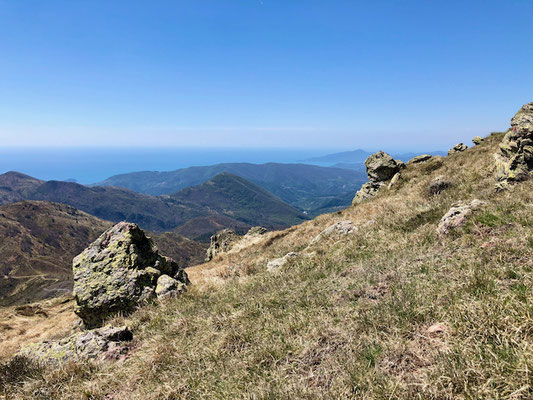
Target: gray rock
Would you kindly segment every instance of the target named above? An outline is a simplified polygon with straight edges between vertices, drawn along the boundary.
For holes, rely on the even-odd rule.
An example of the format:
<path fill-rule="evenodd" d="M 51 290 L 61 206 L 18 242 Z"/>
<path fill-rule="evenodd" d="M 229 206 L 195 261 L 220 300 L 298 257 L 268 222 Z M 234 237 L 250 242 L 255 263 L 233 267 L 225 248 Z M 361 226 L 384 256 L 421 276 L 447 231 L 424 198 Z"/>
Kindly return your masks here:
<path fill-rule="evenodd" d="M 267 270 L 271 272 L 276 270 L 282 267 L 287 264 L 290 260 L 298 255 L 296 252 L 291 252 L 280 258 L 275 259 L 268 262 L 267 266 Z"/>
<path fill-rule="evenodd" d="M 155 290 L 158 277 L 162 274 L 169 275 L 186 285 L 189 281 L 183 268 L 171 259 L 160 255 L 152 242 L 136 224 L 121 222 L 108 230 L 73 260 L 74 287 L 73 292 L 76 303 L 75 312 L 83 321 L 86 328 L 98 327 L 110 316 L 117 313 L 127 314 L 135 310 L 139 304 L 155 297 Z"/>
<path fill-rule="evenodd" d="M 325 238 L 335 234 L 342 235 L 347 235 L 356 232 L 357 228 L 353 222 L 348 220 L 343 220 L 345 221 L 340 221 L 330 226 L 325 229 L 311 241 L 310 245 L 313 245 Z"/>
<path fill-rule="evenodd" d="M 432 155 L 427 154 L 423 154 L 414 157 L 407 162 L 407 165 L 410 165 L 419 163 L 427 161 L 433 157 Z"/>
<path fill-rule="evenodd" d="M 379 189 L 386 184 L 379 182 L 368 182 L 363 184 L 360 190 L 356 194 L 352 202 L 352 206 L 362 202 L 370 199 L 374 197 L 378 193 Z"/>
<path fill-rule="evenodd" d="M 468 148 L 468 146 L 462 143 L 458 143 L 460 144 L 456 144 L 453 148 L 448 151 L 448 155 L 452 155 L 459 152 L 463 152 L 467 150 Z"/>
<path fill-rule="evenodd" d="M 511 127 L 505 135 L 499 147 L 499 151 L 496 155 L 496 175 L 499 182 L 499 187 L 503 188 L 509 183 L 525 180 L 529 178 L 533 170 L 533 102 L 523 106 L 511 120 Z"/>
<path fill-rule="evenodd" d="M 472 140 L 472 142 L 475 144 L 473 145 L 478 145 L 482 143 L 485 140 L 480 136 L 475 136 Z"/>
<path fill-rule="evenodd" d="M 395 160 L 388 154 L 382 151 L 380 151 L 366 158 L 365 165 L 367 170 L 367 174 L 370 181 L 375 182 L 383 182 L 388 180 L 392 178 L 401 168 L 399 163 Z"/>
<path fill-rule="evenodd" d="M 59 366 L 68 361 L 84 361 L 105 356 L 106 352 L 123 353 L 127 351 L 127 343 L 133 339 L 133 333 L 126 327 L 105 327 L 101 328 L 80 332 L 59 340 L 55 340 L 29 344 L 25 346 L 19 351 L 18 355 L 25 356 L 37 362 L 55 366 Z"/>
<path fill-rule="evenodd" d="M 401 174 L 399 172 L 394 175 L 394 176 L 391 180 L 388 186 L 388 189 L 390 189 L 399 182 L 401 178 Z"/>
<path fill-rule="evenodd" d="M 219 232 L 218 232 L 210 238 L 210 246 L 207 251 L 206 257 L 206 261 L 212 260 L 217 254 L 229 251 L 231 248 L 241 237 L 231 230 L 229 229 L 225 229 Z"/>
<path fill-rule="evenodd" d="M 471 203 L 461 202 L 455 203 L 450 209 L 442 218 L 438 226 L 437 231 L 440 234 L 444 234 L 449 233 L 450 229 L 455 228 L 464 224 L 472 213 L 480 208 L 486 202 L 476 199 L 469 202 Z"/>
<path fill-rule="evenodd" d="M 186 287 L 184 283 L 177 280 L 167 275 L 162 275 L 158 278 L 155 293 L 158 298 L 163 298 L 177 295 L 182 293 L 186 291 Z"/>

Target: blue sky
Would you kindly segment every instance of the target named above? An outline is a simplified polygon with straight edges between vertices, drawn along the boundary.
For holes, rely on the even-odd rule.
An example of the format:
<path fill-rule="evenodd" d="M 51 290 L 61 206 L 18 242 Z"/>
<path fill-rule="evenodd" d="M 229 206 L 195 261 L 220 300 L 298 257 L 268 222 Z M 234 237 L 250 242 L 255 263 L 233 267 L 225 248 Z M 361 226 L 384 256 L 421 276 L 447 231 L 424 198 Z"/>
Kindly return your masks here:
<path fill-rule="evenodd" d="M 506 129 L 510 119 L 522 104 L 533 100 L 533 0 L 403 1 L 271 0 L 108 1 L 92 0 L 0 0 L 0 143 L 4 146 L 160 146 L 299 147 L 333 149 L 376 148 L 386 146 L 390 149 L 440 149 L 492 131 Z"/>

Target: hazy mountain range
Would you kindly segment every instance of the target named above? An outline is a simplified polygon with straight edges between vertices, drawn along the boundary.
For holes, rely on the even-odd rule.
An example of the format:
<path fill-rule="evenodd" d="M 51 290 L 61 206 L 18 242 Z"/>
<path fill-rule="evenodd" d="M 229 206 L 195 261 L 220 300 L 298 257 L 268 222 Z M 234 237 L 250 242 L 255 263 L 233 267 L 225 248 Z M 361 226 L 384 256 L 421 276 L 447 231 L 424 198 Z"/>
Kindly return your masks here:
<path fill-rule="evenodd" d="M 243 178 L 267 190 L 289 204 L 312 215 L 316 215 L 324 212 L 333 211 L 326 205 L 332 201 L 338 202 L 338 198 L 344 198 L 348 193 L 352 196 L 367 179 L 366 172 L 335 168 L 331 168 L 302 164 L 286 164 L 274 163 L 260 164 L 238 163 L 225 163 L 211 166 L 191 167 L 168 172 L 146 171 L 116 175 L 94 185 L 97 186 L 116 186 L 130 189 L 140 193 L 155 195 L 175 193 L 181 189 L 201 184 L 223 172 L 229 173 Z M 343 202 L 342 205 L 346 206 L 351 202 Z"/>

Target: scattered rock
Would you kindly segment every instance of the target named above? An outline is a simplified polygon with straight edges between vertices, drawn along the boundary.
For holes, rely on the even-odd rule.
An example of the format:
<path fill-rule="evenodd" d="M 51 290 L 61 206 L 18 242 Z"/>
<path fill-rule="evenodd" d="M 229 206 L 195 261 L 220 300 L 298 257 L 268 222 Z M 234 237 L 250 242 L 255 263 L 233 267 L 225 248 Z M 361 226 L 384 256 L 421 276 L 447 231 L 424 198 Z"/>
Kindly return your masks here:
<path fill-rule="evenodd" d="M 451 155 L 459 152 L 463 152 L 467 150 L 468 148 L 468 146 L 462 143 L 458 143 L 460 144 L 456 144 L 453 148 L 448 151 L 448 155 Z"/>
<path fill-rule="evenodd" d="M 295 252 L 291 252 L 280 258 L 269 261 L 267 265 L 267 270 L 272 272 L 273 271 L 278 269 L 282 267 L 291 259 L 299 255 Z"/>
<path fill-rule="evenodd" d="M 352 204 L 355 205 L 365 200 L 372 198 L 378 193 L 379 189 L 385 185 L 385 181 L 392 179 L 401 169 L 405 168 L 405 164 L 403 162 L 395 160 L 388 154 L 382 151 L 380 151 L 366 158 L 365 164 L 369 181 L 362 186 L 353 199 Z"/>
<path fill-rule="evenodd" d="M 437 323 L 432 325 L 425 331 L 428 333 L 432 335 L 435 335 L 444 334 L 448 332 L 448 328 L 444 325 L 440 323 Z"/>
<path fill-rule="evenodd" d="M 310 246 L 318 242 L 324 238 L 329 236 L 333 234 L 338 234 L 345 235 L 353 233 L 357 231 L 357 227 L 353 223 L 353 222 L 348 220 L 344 220 L 336 223 L 332 225 L 325 229 L 311 241 Z"/>
<path fill-rule="evenodd" d="M 482 143 L 485 140 L 480 136 L 475 136 L 472 140 L 472 142 L 475 144 L 473 145 L 478 145 Z"/>
<path fill-rule="evenodd" d="M 28 304 L 24 305 L 21 305 L 14 308 L 15 313 L 19 315 L 29 317 L 37 315 L 40 315 L 44 317 L 48 317 L 48 314 L 42 309 L 40 305 L 36 304 Z"/>
<path fill-rule="evenodd" d="M 452 186 L 452 183 L 448 180 L 446 180 L 443 176 L 439 176 L 432 181 L 428 188 L 428 193 L 431 195 L 437 195 L 441 193 L 446 189 Z"/>
<path fill-rule="evenodd" d="M 99 358 L 107 352 L 111 351 L 123 353 L 128 350 L 127 344 L 133 340 L 133 333 L 126 327 L 105 327 L 76 333 L 64 339 L 30 344 L 23 347 L 18 354 L 29 358 L 40 363 L 58 366 L 67 361 L 82 361 Z"/>
<path fill-rule="evenodd" d="M 391 180 L 388 186 L 389 191 L 393 186 L 397 184 L 401 178 L 401 174 L 399 172 L 394 175 L 394 176 Z"/>
<path fill-rule="evenodd" d="M 155 290 L 155 294 L 156 294 L 158 298 L 163 298 L 177 295 L 182 293 L 187 289 L 184 283 L 177 280 L 167 275 L 161 275 L 157 281 L 157 285 Z"/>
<path fill-rule="evenodd" d="M 496 155 L 496 170 L 497 178 L 500 183 L 499 187 L 502 188 L 511 182 L 520 181 L 529 178 L 533 169 L 533 102 L 523 106 L 511 120 L 511 127 L 505 135 L 500 145 L 499 151 Z"/>
<path fill-rule="evenodd" d="M 427 154 L 423 154 L 414 157 L 406 163 L 408 164 L 406 165 L 410 165 L 419 163 L 427 161 L 433 157 L 432 155 Z"/>
<path fill-rule="evenodd" d="M 223 252 L 227 252 L 241 237 L 231 230 L 229 229 L 225 229 L 221 231 L 210 237 L 210 246 L 207 251 L 206 261 L 210 261 L 218 254 Z"/>
<path fill-rule="evenodd" d="M 437 228 L 437 232 L 441 234 L 445 234 L 451 229 L 463 225 L 466 221 L 468 216 L 470 216 L 473 212 L 481 207 L 485 202 L 475 199 L 469 203 L 461 202 L 455 203 L 450 209 L 442 218 Z"/>
<path fill-rule="evenodd" d="M 246 234 L 245 236 L 259 236 L 263 235 L 269 231 L 265 228 L 260 226 L 255 226 L 257 227 L 252 227 Z"/>
<path fill-rule="evenodd" d="M 76 303 L 75 312 L 83 321 L 86 328 L 92 328 L 100 326 L 106 318 L 117 313 L 127 314 L 135 310 L 140 303 L 155 297 L 155 290 L 157 281 L 160 275 L 164 274 L 172 276 L 185 285 L 189 284 L 189 280 L 183 268 L 171 259 L 160 255 L 154 244 L 136 224 L 121 222 L 108 230 L 73 260 L 74 287 L 73 292 Z"/>

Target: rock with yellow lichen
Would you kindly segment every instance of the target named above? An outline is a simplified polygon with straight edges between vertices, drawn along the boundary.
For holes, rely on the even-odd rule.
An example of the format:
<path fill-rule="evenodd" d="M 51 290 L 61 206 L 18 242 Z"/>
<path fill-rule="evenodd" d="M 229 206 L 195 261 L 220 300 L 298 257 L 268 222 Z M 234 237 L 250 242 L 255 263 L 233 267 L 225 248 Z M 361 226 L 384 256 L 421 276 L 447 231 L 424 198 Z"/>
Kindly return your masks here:
<path fill-rule="evenodd" d="M 110 316 L 114 314 L 127 314 L 136 309 L 139 304 L 156 297 L 156 288 L 158 279 L 162 275 L 167 275 L 184 285 L 180 290 L 189 283 L 186 272 L 178 264 L 171 259 L 160 255 L 154 244 L 136 224 L 121 222 L 108 230 L 73 260 L 74 287 L 73 292 L 76 301 L 75 312 L 83 321 L 85 327 L 89 328 L 98 327 Z"/>

